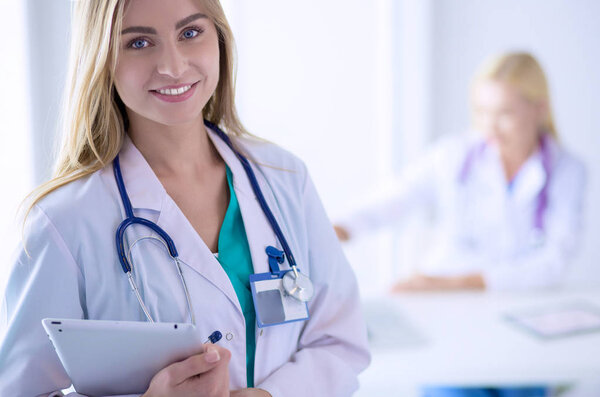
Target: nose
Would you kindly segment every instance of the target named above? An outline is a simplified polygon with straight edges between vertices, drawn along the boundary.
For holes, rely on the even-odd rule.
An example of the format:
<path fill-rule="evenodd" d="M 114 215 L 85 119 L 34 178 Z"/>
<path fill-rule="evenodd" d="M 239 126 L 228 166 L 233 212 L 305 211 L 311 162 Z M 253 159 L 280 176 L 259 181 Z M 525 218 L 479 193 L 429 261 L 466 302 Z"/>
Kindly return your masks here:
<path fill-rule="evenodd" d="M 187 59 L 180 48 L 175 44 L 165 44 L 159 53 L 157 63 L 157 71 L 159 74 L 168 76 L 176 79 L 182 76 L 186 69 L 187 65 Z"/>

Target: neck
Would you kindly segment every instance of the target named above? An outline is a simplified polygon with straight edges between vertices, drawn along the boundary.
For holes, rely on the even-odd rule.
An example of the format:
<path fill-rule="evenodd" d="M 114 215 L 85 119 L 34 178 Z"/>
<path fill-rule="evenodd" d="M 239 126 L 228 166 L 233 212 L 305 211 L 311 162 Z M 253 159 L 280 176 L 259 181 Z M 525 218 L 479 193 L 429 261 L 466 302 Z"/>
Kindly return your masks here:
<path fill-rule="evenodd" d="M 146 120 L 136 120 L 131 124 L 128 132 L 133 142 L 159 178 L 201 175 L 207 171 L 224 164 L 210 138 L 201 118 L 189 124 L 173 126 L 167 126 Z"/>
<path fill-rule="evenodd" d="M 512 181 L 517 174 L 520 169 L 523 165 L 535 151 L 538 146 L 537 139 L 533 144 L 521 150 L 514 149 L 506 150 L 501 150 L 500 154 L 506 178 L 507 181 Z"/>

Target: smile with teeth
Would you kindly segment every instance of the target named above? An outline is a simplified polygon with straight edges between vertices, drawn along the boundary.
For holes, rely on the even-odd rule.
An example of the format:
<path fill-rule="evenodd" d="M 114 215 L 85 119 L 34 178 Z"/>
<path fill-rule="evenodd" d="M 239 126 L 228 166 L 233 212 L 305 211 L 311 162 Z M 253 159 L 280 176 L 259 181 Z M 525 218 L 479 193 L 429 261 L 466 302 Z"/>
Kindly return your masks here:
<path fill-rule="evenodd" d="M 192 85 L 188 85 L 177 88 L 167 89 L 159 89 L 155 91 L 163 95 L 173 96 L 177 96 L 182 94 L 186 92 L 191 89 Z"/>

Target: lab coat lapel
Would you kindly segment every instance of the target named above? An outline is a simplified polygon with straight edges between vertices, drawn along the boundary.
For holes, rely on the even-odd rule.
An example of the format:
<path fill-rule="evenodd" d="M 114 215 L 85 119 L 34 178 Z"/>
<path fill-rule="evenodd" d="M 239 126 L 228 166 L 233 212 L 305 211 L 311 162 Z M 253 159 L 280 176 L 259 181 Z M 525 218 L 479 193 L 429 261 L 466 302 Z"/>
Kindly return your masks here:
<path fill-rule="evenodd" d="M 227 274 L 174 201 L 167 193 L 149 165 L 131 140 L 127 137 L 120 155 L 123 178 L 135 214 L 135 209 L 147 209 L 160 211 L 156 223 L 167 232 L 175 244 L 180 258 L 186 265 L 205 278 L 223 292 L 241 312 L 239 301 Z"/>
<path fill-rule="evenodd" d="M 235 154 L 216 134 L 209 130 L 209 135 L 218 151 L 231 170 L 233 175 L 233 185 L 238 199 L 250 250 L 254 271 L 256 273 L 269 272 L 268 259 L 265 250 L 270 245 L 282 249 L 269 223 L 260 206 L 244 168 Z M 274 203 L 272 193 L 261 173 L 257 171 L 257 167 L 253 165 L 257 180 L 267 203 L 279 223 L 281 218 Z"/>
<path fill-rule="evenodd" d="M 180 257 L 184 264 L 205 278 L 225 294 L 241 314 L 242 312 L 236 293 L 227 274 L 218 261 L 174 201 L 168 196 L 167 196 L 158 221 L 159 226 L 169 233 L 176 245 Z"/>
<path fill-rule="evenodd" d="M 477 191 L 477 195 L 486 201 L 495 201 L 493 208 L 502 208 L 501 202 L 505 196 L 506 188 L 506 182 L 498 151 L 494 146 L 488 145 L 487 144 L 479 159 L 474 164 L 472 168 L 474 185 Z"/>
<path fill-rule="evenodd" d="M 119 155 L 121 170 L 125 187 L 133 208 L 136 209 L 149 209 L 157 211 L 161 211 L 167 194 L 164 188 L 143 156 L 135 146 L 127 134 L 124 143 Z M 112 175 L 112 165 L 110 169 Z"/>
<path fill-rule="evenodd" d="M 514 189 L 514 200 L 518 202 L 523 202 L 534 201 L 537 197 L 545 184 L 548 177 L 542 163 L 541 154 L 539 150 L 524 163 L 516 177 Z"/>

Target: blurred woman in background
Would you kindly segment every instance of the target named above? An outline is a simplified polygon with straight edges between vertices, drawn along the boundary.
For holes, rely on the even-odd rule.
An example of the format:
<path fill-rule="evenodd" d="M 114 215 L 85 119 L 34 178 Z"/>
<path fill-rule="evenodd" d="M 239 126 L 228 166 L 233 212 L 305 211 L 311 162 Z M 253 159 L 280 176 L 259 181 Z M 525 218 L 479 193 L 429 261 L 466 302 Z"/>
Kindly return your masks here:
<path fill-rule="evenodd" d="M 564 279 L 568 263 L 575 254 L 580 237 L 584 190 L 586 178 L 583 164 L 565 150 L 559 142 L 553 119 L 546 77 L 537 60 L 529 53 L 507 53 L 487 61 L 475 75 L 471 89 L 472 124 L 476 134 L 458 138 L 444 138 L 416 164 L 408 168 L 398 182 L 398 188 L 384 199 L 363 207 L 334 227 L 339 239 L 345 241 L 386 226 L 397 225 L 419 206 L 430 206 L 435 210 L 438 220 L 437 231 L 438 237 L 422 263 L 417 265 L 418 273 L 393 285 L 393 292 L 452 290 L 520 290 L 558 286 Z M 423 397 L 541 397 L 550 394 L 545 386 L 510 388 L 425 387 Z"/>
<path fill-rule="evenodd" d="M 430 251 L 417 266 L 419 273 L 392 286 L 394 291 L 457 290 L 468 289 L 518 290 L 556 286 L 562 282 L 570 259 L 574 256 L 581 235 L 582 207 L 586 177 L 584 166 L 560 144 L 553 119 L 546 77 L 537 60 L 529 53 L 507 53 L 487 61 L 475 75 L 471 89 L 472 124 L 476 134 L 458 138 L 444 138 L 416 164 L 406 170 L 391 195 L 361 208 L 335 226 L 339 239 L 345 241 L 386 226 L 397 225 L 419 206 L 430 206 L 435 210 L 438 221 L 436 228 L 437 238 Z"/>

